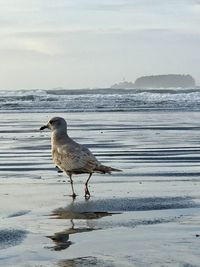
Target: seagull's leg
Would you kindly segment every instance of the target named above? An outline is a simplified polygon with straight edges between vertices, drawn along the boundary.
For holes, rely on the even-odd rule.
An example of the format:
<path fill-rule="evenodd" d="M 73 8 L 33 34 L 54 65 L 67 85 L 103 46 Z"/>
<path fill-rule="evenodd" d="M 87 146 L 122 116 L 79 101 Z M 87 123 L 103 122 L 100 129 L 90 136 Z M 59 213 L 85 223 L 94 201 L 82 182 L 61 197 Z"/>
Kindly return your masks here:
<path fill-rule="evenodd" d="M 72 190 L 72 195 L 71 195 L 74 200 L 76 197 L 76 193 L 75 195 L 73 184 L 72 175 L 70 174 L 69 176 Z"/>
<path fill-rule="evenodd" d="M 90 173 L 88 178 L 85 184 L 85 198 L 90 198 L 90 193 L 88 187 L 88 183 L 92 175 L 92 173 Z"/>

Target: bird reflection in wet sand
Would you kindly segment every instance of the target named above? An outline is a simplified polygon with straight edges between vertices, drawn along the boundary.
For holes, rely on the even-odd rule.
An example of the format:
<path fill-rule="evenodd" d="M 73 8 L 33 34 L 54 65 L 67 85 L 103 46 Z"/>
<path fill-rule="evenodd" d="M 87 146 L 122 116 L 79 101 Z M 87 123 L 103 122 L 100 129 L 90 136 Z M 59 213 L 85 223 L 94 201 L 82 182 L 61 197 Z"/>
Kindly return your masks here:
<path fill-rule="evenodd" d="M 50 119 L 48 123 L 40 128 L 40 130 L 44 130 L 46 127 L 52 131 L 51 140 L 52 155 L 54 163 L 55 163 L 58 169 L 63 171 L 69 176 L 72 190 L 72 196 L 75 200 L 76 196 L 73 184 L 72 175 L 83 174 L 87 173 L 89 175 L 85 184 L 85 198 L 90 199 L 90 193 L 88 188 L 88 184 L 91 177 L 93 173 L 110 174 L 114 171 L 115 172 L 120 172 L 121 170 L 106 166 L 100 163 L 87 147 L 76 142 L 68 136 L 67 131 L 67 123 L 63 118 L 59 117 L 55 117 Z"/>
<path fill-rule="evenodd" d="M 52 218 L 59 219 L 66 219 L 70 221 L 71 225 L 71 227 L 63 231 L 55 233 L 55 234 L 51 236 L 46 236 L 51 239 L 52 239 L 55 244 L 55 246 L 51 249 L 58 251 L 63 250 L 68 248 L 72 243 L 69 239 L 70 235 L 73 234 L 79 233 L 88 232 L 96 230 L 100 230 L 100 228 L 96 228 L 85 226 L 87 227 L 77 227 L 76 229 L 75 224 L 76 220 L 90 220 L 103 218 L 103 217 L 112 215 L 112 213 L 104 212 L 74 212 L 70 209 L 72 205 L 69 205 L 68 208 L 61 208 L 56 210 L 51 214 Z"/>
<path fill-rule="evenodd" d="M 61 267 L 81 267 L 85 266 L 90 267 L 94 266 L 99 267 L 112 267 L 116 266 L 114 264 L 111 260 L 103 260 L 96 257 L 88 256 L 86 257 L 82 257 L 71 259 L 63 260 L 58 263 L 58 266 Z"/>
<path fill-rule="evenodd" d="M 97 230 L 98 229 L 88 228 L 75 228 L 75 226 L 73 220 L 70 220 L 72 225 L 72 227 L 66 230 L 56 233 L 52 236 L 46 236 L 51 239 L 52 239 L 55 244 L 55 245 L 52 249 L 56 251 L 60 251 L 66 249 L 71 245 L 73 244 L 69 239 L 70 235 L 73 234 L 79 233 L 88 232 L 95 230 Z"/>

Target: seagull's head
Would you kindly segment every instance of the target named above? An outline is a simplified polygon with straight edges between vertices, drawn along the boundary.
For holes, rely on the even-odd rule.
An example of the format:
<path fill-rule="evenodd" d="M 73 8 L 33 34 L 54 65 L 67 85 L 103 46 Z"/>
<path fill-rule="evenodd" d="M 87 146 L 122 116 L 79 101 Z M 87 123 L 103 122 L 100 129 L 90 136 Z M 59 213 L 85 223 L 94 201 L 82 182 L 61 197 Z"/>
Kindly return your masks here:
<path fill-rule="evenodd" d="M 66 132 L 67 128 L 67 124 L 64 118 L 60 117 L 54 117 L 50 119 L 47 124 L 41 127 L 40 130 L 43 130 L 47 128 L 51 130 L 51 131 Z"/>

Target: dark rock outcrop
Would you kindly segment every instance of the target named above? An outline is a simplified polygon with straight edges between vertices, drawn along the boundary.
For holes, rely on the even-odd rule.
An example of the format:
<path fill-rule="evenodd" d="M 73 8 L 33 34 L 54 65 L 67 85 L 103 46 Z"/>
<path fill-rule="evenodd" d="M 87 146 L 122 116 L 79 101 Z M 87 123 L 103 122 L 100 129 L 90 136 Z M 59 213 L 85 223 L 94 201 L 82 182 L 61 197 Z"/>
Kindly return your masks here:
<path fill-rule="evenodd" d="M 166 75 L 162 75 L 146 76 L 138 78 L 137 78 L 134 84 L 134 87 L 137 88 L 175 88 L 179 87 L 184 88 L 195 87 L 195 82 L 194 78 L 190 75 L 170 74 Z"/>

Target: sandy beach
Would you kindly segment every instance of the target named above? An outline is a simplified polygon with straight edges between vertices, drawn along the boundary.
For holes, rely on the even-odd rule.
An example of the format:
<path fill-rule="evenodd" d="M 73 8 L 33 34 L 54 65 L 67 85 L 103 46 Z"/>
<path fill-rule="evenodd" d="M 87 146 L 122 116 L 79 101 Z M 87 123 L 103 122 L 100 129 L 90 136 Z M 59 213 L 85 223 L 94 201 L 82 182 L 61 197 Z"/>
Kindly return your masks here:
<path fill-rule="evenodd" d="M 79 175 L 74 178 L 75 188 L 78 195 L 77 199 L 73 201 L 69 196 L 71 189 L 68 179 L 63 173 L 58 173 L 52 162 L 50 147 L 50 131 L 40 132 L 39 128 L 54 114 L 48 113 L 0 113 L 0 214 L 1 219 L 0 232 L 0 266 L 59 266 L 63 267 L 80 266 L 143 266 L 180 266 L 189 267 L 200 266 L 200 256 L 199 252 L 200 240 L 200 171 L 199 136 L 200 128 L 198 112 L 155 112 L 121 112 L 63 113 L 55 114 L 65 118 L 68 123 L 68 134 L 77 141 L 88 146 L 102 163 L 123 170 L 123 172 L 110 175 L 94 174 L 90 181 L 91 200 L 84 200 L 84 183 L 88 175 Z"/>

